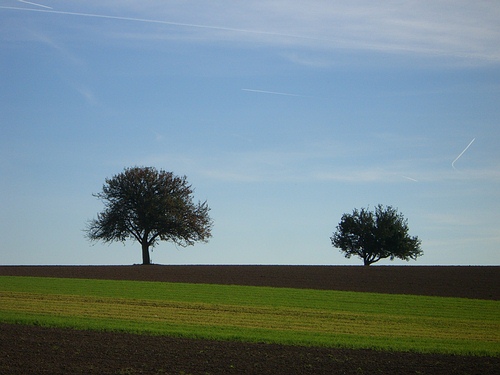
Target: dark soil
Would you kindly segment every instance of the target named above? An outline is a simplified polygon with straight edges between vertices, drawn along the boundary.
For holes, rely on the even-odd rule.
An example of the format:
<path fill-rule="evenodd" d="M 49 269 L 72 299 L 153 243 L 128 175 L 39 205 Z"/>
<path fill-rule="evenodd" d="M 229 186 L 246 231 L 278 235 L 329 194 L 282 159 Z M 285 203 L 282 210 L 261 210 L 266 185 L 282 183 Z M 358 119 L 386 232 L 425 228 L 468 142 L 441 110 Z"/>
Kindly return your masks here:
<path fill-rule="evenodd" d="M 90 278 L 99 279 L 117 279 L 147 281 L 155 281 L 245 285 L 355 291 L 368 292 L 425 295 L 500 300 L 500 266 L 469 267 L 433 266 L 301 266 L 175 266 L 152 265 L 150 266 L 0 266 L 0 275 Z"/>
<path fill-rule="evenodd" d="M 256 374 L 500 374 L 500 358 L 388 352 L 368 350 L 351 350 L 203 340 L 89 331 L 6 324 L 0 324 L 0 374 Z M 340 290 L 446 296 L 500 300 L 500 267 L 333 267 L 311 266 L 155 266 L 18 267 L 8 266 L 0 267 L 0 275 L 12 275 L 120 279 L 204 283 L 212 283 Z"/>

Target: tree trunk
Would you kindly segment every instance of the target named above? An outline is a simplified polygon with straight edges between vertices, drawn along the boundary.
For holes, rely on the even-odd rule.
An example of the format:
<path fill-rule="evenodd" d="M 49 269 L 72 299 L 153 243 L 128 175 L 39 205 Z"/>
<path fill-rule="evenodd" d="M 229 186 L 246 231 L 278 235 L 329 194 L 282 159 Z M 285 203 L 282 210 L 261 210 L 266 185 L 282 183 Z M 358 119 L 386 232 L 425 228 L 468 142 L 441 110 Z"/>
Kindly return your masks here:
<path fill-rule="evenodd" d="M 147 241 L 145 241 L 141 244 L 142 246 L 142 251 L 143 265 L 149 265 L 151 264 L 150 257 L 149 249 L 149 245 Z"/>
<path fill-rule="evenodd" d="M 363 259 L 362 257 L 364 264 L 365 268 L 366 266 L 370 266 L 370 265 L 372 262 L 370 258 L 370 255 L 366 254 L 364 254 Z"/>

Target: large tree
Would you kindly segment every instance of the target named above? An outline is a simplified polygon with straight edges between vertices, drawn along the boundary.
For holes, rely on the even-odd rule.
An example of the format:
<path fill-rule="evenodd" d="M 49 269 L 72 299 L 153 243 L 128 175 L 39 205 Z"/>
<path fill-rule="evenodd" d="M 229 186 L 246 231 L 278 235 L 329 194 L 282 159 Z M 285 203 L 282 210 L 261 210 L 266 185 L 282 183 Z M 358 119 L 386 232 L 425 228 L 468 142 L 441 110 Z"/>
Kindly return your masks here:
<path fill-rule="evenodd" d="M 333 235 L 330 239 L 333 246 L 340 249 L 344 254 L 347 259 L 354 255 L 359 257 L 364 260 L 364 265 L 367 266 L 380 260 L 386 258 L 393 260 L 397 258 L 408 261 L 424 254 L 421 248 L 421 241 L 416 237 L 410 237 L 407 220 L 394 207 L 378 205 L 373 212 L 363 208 L 360 210 L 354 209 L 353 214 L 344 214 Z"/>
<path fill-rule="evenodd" d="M 92 241 L 102 241 L 106 243 L 116 241 L 124 242 L 128 239 L 135 240 L 141 244 L 143 264 L 147 265 L 151 263 L 150 259 L 149 248 L 155 246 L 160 240 L 173 242 L 184 247 L 193 244 L 197 241 L 207 242 L 211 235 L 212 221 L 208 214 L 209 208 L 206 202 L 193 203 L 193 189 L 188 183 L 185 176 L 181 177 L 176 176 L 172 173 L 150 167 L 127 167 L 123 172 L 105 180 L 102 192 L 93 195 L 104 203 L 105 209 L 89 222 L 85 231 L 88 239 Z"/>

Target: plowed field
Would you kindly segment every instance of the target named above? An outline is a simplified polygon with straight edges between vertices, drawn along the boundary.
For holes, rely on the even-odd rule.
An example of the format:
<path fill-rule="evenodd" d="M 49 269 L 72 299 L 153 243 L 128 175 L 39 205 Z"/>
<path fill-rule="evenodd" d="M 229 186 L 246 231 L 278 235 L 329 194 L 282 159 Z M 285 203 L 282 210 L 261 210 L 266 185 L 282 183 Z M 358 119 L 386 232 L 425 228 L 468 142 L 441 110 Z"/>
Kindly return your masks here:
<path fill-rule="evenodd" d="M 460 356 L 320 348 L 188 339 L 103 332 L 85 331 L 17 325 L 0 324 L 0 374 L 377 374 L 500 374 L 500 358 Z M 0 267 L 0 275 L 95 278 L 266 286 L 442 296 L 500 300 L 500 267 L 334 267 L 312 266 L 160 266 L 142 266 Z"/>

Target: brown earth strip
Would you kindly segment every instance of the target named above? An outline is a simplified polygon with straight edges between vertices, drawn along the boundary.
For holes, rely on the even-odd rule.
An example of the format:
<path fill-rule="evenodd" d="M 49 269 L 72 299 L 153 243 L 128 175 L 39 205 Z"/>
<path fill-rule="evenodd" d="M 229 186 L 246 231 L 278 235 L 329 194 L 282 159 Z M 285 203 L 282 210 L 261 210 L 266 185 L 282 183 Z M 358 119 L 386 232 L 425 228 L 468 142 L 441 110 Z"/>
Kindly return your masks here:
<path fill-rule="evenodd" d="M 369 267 L 357 266 L 216 266 L 207 265 L 191 266 L 177 266 L 159 265 L 143 266 L 0 266 L 0 275 L 92 278 L 97 279 L 114 279 L 175 282 L 245 285 L 318 289 L 440 296 L 500 300 L 500 266 L 373 266 Z"/>
<path fill-rule="evenodd" d="M 126 334 L 0 324 L 0 374 L 20 375 L 31 374 L 240 374 L 438 374 L 496 374 L 500 368 L 500 358 L 454 356 L 446 355 L 380 352 L 371 350 L 346 350 L 323 348 L 308 348 L 267 344 L 196 340 L 158 336 L 147 336 Z"/>

